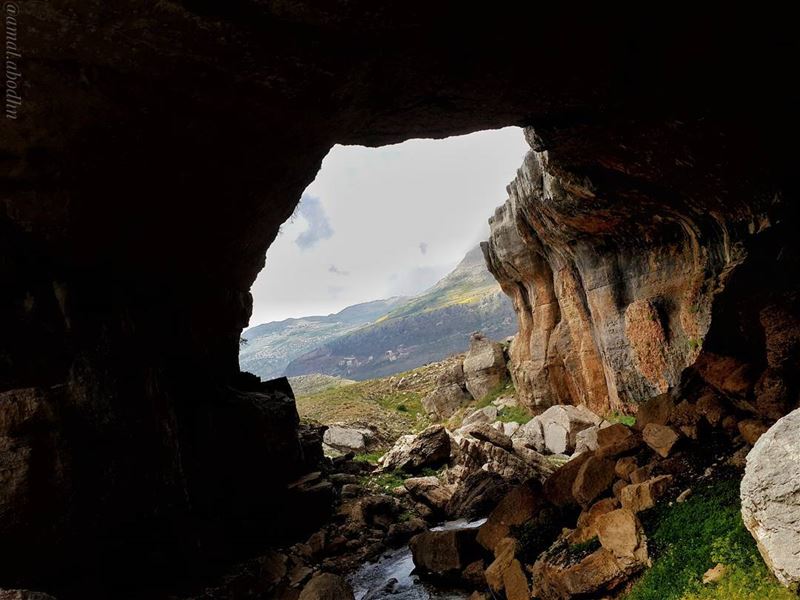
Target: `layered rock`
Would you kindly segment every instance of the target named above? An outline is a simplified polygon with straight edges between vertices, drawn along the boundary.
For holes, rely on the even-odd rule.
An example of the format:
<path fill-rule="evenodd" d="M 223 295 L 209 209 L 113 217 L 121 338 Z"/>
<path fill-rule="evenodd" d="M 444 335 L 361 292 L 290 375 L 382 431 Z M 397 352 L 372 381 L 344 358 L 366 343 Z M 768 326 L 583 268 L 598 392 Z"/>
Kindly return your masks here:
<path fill-rule="evenodd" d="M 510 370 L 518 393 L 529 407 L 557 404 L 586 404 L 600 414 L 634 405 L 677 386 L 685 369 L 697 360 L 710 329 L 714 302 L 737 267 L 748 258 L 746 239 L 773 226 L 768 202 L 739 206 L 722 219 L 711 208 L 703 215 L 682 199 L 670 204 L 663 215 L 654 215 L 634 180 L 649 178 L 646 167 L 622 172 L 613 180 L 587 168 L 572 146 L 560 147 L 561 132 L 527 130 L 532 149 L 508 189 L 509 197 L 490 220 L 491 238 L 483 246 L 488 265 L 514 303 L 521 329 L 510 347 Z M 608 168 L 613 170 L 621 155 L 608 157 Z"/>

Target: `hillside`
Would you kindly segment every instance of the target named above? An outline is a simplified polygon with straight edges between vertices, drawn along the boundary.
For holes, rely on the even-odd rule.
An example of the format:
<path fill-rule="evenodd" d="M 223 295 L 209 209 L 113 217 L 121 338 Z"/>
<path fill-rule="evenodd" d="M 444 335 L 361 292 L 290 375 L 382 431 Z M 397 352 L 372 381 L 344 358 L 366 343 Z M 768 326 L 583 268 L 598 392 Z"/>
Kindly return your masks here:
<path fill-rule="evenodd" d="M 240 348 L 240 367 L 267 380 L 283 375 L 287 365 L 295 358 L 319 346 L 336 337 L 359 328 L 374 321 L 405 302 L 408 298 L 394 297 L 389 299 L 372 301 L 347 307 L 338 313 L 326 316 L 314 316 L 290 319 L 258 325 L 245 330 L 242 335 L 245 341 Z"/>
<path fill-rule="evenodd" d="M 411 369 L 467 349 L 470 333 L 480 329 L 490 338 L 501 339 L 517 332 L 517 321 L 511 303 L 487 269 L 480 247 L 470 251 L 454 270 L 431 288 L 382 315 L 374 322 L 327 341 L 291 361 L 286 368 L 285 375 L 294 376 L 315 373 L 322 373 L 360 380 L 385 376 Z"/>

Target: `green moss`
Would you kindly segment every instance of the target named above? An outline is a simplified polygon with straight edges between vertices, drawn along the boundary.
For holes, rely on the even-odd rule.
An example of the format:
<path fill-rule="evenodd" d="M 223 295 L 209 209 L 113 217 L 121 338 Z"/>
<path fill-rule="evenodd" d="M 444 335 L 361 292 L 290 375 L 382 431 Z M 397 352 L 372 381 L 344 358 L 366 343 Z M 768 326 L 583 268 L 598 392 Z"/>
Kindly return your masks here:
<path fill-rule="evenodd" d="M 701 347 L 703 342 L 703 340 L 699 338 L 690 338 L 688 341 L 689 348 L 693 351 Z"/>
<path fill-rule="evenodd" d="M 545 509 L 539 519 L 520 525 L 511 527 L 511 534 L 518 542 L 518 556 L 526 563 L 533 564 L 539 555 L 550 547 L 561 531 L 561 521 L 555 512 Z"/>
<path fill-rule="evenodd" d="M 612 423 L 621 423 L 629 427 L 631 427 L 635 424 L 636 420 L 635 416 L 627 415 L 618 412 L 614 412 L 606 416 L 606 420 Z"/>
<path fill-rule="evenodd" d="M 598 537 L 596 536 L 586 541 L 568 546 L 567 551 L 567 555 L 570 562 L 574 563 L 578 562 L 587 556 L 593 553 L 601 547 Z"/>
<path fill-rule="evenodd" d="M 365 475 L 361 480 L 361 484 L 368 489 L 385 493 L 390 493 L 396 488 L 403 485 L 406 478 L 410 476 L 401 472 L 385 472 L 385 473 Z"/>
<path fill-rule="evenodd" d="M 709 485 L 695 492 L 686 503 L 660 506 L 642 515 L 648 535 L 651 554 L 655 559 L 653 565 L 623 598 L 631 600 L 797 600 L 796 596 L 781 586 L 768 570 L 759 554 L 754 541 L 743 525 L 740 513 L 739 482 L 735 479 Z M 702 585 L 702 575 L 718 563 L 727 565 L 727 573 L 718 584 Z"/>
<path fill-rule="evenodd" d="M 367 463 L 374 465 L 377 465 L 379 460 L 383 454 L 382 452 L 373 452 L 371 453 L 367 453 L 359 454 L 354 457 L 354 460 Z"/>
<path fill-rule="evenodd" d="M 498 420 L 505 422 L 515 422 L 523 424 L 528 422 L 533 417 L 524 407 L 518 406 L 514 407 L 505 407 L 500 410 L 498 414 Z"/>

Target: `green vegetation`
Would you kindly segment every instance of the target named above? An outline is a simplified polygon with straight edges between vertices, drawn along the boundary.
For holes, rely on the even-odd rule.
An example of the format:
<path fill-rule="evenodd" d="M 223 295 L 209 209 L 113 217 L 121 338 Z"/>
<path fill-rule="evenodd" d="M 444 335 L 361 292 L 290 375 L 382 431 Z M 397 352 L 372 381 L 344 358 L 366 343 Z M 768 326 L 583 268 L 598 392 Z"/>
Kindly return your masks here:
<path fill-rule="evenodd" d="M 587 556 L 593 553 L 601 547 L 598 537 L 596 536 L 586 541 L 576 544 L 569 545 L 567 549 L 567 554 L 570 562 L 577 563 Z"/>
<path fill-rule="evenodd" d="M 478 409 L 491 405 L 497 398 L 515 396 L 515 390 L 510 379 L 506 379 L 494 388 L 477 402 L 476 407 Z"/>
<path fill-rule="evenodd" d="M 371 453 L 365 453 L 356 455 L 354 458 L 355 461 L 364 462 L 373 465 L 378 466 L 378 460 L 383 456 L 383 452 L 373 452 Z"/>
<path fill-rule="evenodd" d="M 528 410 L 521 406 L 515 406 L 511 407 L 505 407 L 500 410 L 498 414 L 498 420 L 505 422 L 517 422 L 521 424 L 527 423 L 532 417 Z"/>
<path fill-rule="evenodd" d="M 409 412 L 409 410 L 406 406 L 405 404 L 399 404 L 394 408 L 399 412 Z"/>
<path fill-rule="evenodd" d="M 631 427 L 635 424 L 636 420 L 635 416 L 627 415 L 618 412 L 614 412 L 606 416 L 606 420 L 612 423 L 621 423 L 629 427 Z"/>
<path fill-rule="evenodd" d="M 370 474 L 361 478 L 361 483 L 364 487 L 376 492 L 390 493 L 396 488 L 403 485 L 405 479 L 410 476 L 401 472 L 387 472 L 378 474 Z"/>
<path fill-rule="evenodd" d="M 651 553 L 655 559 L 653 565 L 623 598 L 627 600 L 797 600 L 797 596 L 781 586 L 768 570 L 759 554 L 754 541 L 741 522 L 738 479 L 734 479 L 715 483 L 696 491 L 686 503 L 659 506 L 643 516 L 649 539 Z M 702 574 L 719 563 L 727 565 L 726 575 L 717 583 L 703 585 Z"/>
<path fill-rule="evenodd" d="M 699 338 L 690 338 L 688 341 L 689 348 L 693 351 L 701 347 L 703 342 L 703 340 Z"/>

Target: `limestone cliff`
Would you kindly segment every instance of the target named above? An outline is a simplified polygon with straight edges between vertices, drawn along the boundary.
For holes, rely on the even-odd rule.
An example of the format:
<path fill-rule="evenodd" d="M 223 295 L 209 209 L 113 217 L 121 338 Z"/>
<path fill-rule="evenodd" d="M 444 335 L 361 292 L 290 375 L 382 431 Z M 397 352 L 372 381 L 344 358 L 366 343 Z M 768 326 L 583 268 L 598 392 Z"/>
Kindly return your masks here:
<path fill-rule="evenodd" d="M 547 406 L 558 403 L 587 404 L 595 411 L 619 410 L 678 386 L 685 369 L 697 361 L 711 325 L 713 304 L 738 266 L 747 260 L 749 245 L 780 219 L 782 199 L 765 193 L 745 203 L 704 195 L 704 188 L 714 171 L 704 171 L 695 152 L 687 145 L 672 160 L 676 173 L 670 184 L 655 182 L 654 161 L 668 159 L 657 137 L 619 135 L 602 149 L 594 127 L 580 128 L 584 145 L 600 151 L 596 164 L 576 159 L 576 146 L 545 139 L 548 132 L 525 130 L 532 148 L 508 189 L 508 198 L 490 220 L 491 234 L 483 249 L 490 269 L 514 303 L 521 329 L 511 347 L 511 370 L 518 392 L 529 406 Z M 687 177 L 697 177 L 698 190 L 688 193 L 675 185 Z M 774 286 L 774 282 L 761 281 L 762 292 Z"/>

